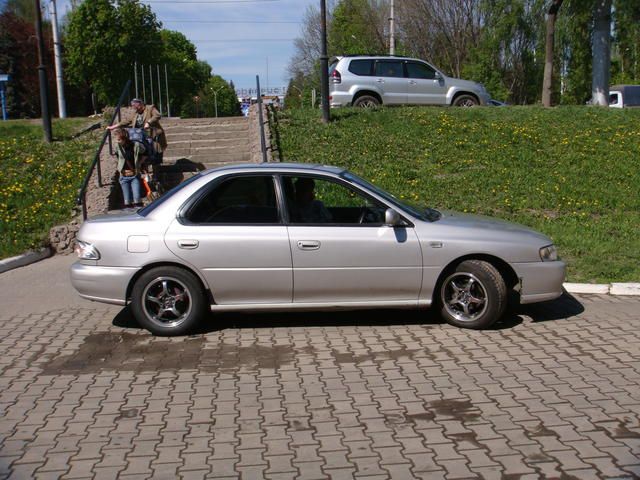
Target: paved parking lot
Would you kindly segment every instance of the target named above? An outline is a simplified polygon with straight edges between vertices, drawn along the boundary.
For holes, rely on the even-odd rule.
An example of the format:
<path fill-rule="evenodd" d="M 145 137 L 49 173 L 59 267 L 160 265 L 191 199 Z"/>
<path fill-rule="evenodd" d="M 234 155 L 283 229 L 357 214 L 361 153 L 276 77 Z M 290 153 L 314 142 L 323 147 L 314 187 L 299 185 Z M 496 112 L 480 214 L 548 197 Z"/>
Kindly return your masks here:
<path fill-rule="evenodd" d="M 492 331 L 478 332 L 458 329 L 439 322 L 433 314 L 413 311 L 228 315 L 213 318 L 208 330 L 184 338 L 155 338 L 136 327 L 126 309 L 86 303 L 48 311 L 45 305 L 24 306 L 22 314 L 0 314 L 0 478 L 248 478 L 332 478 L 561 479 L 640 478 L 640 298 L 567 296 L 558 301 L 521 309 Z"/>

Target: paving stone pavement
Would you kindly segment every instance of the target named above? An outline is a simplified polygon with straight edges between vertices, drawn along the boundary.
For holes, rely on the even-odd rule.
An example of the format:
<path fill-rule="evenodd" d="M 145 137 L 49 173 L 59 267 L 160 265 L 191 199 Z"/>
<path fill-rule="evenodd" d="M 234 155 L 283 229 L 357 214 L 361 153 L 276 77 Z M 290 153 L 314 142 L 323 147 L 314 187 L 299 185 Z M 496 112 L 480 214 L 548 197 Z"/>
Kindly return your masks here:
<path fill-rule="evenodd" d="M 0 478 L 127 479 L 221 478 L 272 479 L 538 479 L 640 479 L 640 298 L 586 296 L 564 297 L 557 301 L 520 309 L 491 331 L 462 330 L 440 323 L 433 313 L 414 311 L 225 315 L 211 318 L 210 329 L 184 338 L 156 338 L 137 328 L 126 309 L 94 304 L 47 312 L 0 317 Z"/>

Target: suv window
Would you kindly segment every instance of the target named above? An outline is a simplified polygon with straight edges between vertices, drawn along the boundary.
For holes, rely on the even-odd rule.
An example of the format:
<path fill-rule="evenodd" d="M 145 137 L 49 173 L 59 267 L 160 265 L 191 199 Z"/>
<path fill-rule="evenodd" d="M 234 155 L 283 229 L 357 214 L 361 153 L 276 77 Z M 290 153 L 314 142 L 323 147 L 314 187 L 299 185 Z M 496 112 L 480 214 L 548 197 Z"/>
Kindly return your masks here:
<path fill-rule="evenodd" d="M 279 223 L 277 206 L 273 180 L 271 176 L 241 176 L 225 180 L 199 200 L 189 212 L 187 218 L 190 222 L 198 224 L 274 224 Z"/>
<path fill-rule="evenodd" d="M 369 76 L 372 74 L 373 64 L 373 60 L 352 60 L 349 65 L 348 71 L 356 75 L 363 76 Z"/>
<path fill-rule="evenodd" d="M 375 69 L 375 76 L 391 77 L 402 78 L 404 77 L 403 65 L 403 61 L 385 60 L 380 60 L 376 62 Z"/>
<path fill-rule="evenodd" d="M 435 70 L 426 64 L 414 62 L 407 62 L 406 66 L 407 66 L 408 77 L 418 79 L 435 79 Z"/>

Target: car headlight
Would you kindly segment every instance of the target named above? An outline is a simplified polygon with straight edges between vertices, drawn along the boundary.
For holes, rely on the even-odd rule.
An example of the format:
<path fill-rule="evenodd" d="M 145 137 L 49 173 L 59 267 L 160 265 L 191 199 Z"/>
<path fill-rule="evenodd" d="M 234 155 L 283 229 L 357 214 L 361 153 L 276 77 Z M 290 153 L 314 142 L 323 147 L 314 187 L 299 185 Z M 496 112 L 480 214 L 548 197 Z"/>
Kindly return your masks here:
<path fill-rule="evenodd" d="M 546 246 L 540 249 L 540 255 L 541 259 L 543 262 L 552 261 L 557 261 L 558 259 L 558 255 L 556 247 L 552 244 L 553 245 Z"/>
<path fill-rule="evenodd" d="M 100 254 L 94 245 L 89 243 L 77 240 L 74 250 L 77 255 L 79 259 L 94 260 L 100 260 Z"/>

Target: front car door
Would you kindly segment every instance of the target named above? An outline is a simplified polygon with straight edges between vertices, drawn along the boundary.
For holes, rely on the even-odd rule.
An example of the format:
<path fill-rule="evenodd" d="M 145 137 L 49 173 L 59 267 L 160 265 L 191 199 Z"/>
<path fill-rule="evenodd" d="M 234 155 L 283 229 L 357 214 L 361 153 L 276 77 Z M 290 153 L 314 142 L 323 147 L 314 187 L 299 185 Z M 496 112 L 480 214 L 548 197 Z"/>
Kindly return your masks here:
<path fill-rule="evenodd" d="M 404 303 L 417 302 L 421 286 L 422 272 L 422 254 L 418 239 L 412 226 L 400 227 L 391 227 L 383 225 L 386 206 L 374 198 L 335 178 L 322 176 L 292 176 L 282 176 L 283 191 L 288 212 L 288 227 L 293 263 L 294 289 L 294 303 L 310 303 L 314 304 L 331 303 Z"/>
<path fill-rule="evenodd" d="M 173 253 L 199 270 L 207 281 L 217 304 L 269 304 L 292 303 L 292 263 L 287 230 L 281 219 L 275 193 L 274 178 L 270 175 L 236 175 L 214 180 L 193 203 L 185 207 L 178 218 L 170 226 L 165 235 L 165 242 Z"/>
<path fill-rule="evenodd" d="M 383 94 L 383 104 L 407 104 L 407 80 L 404 76 L 404 69 L 403 62 L 399 60 L 376 60 L 374 67 L 374 76 L 372 77 Z"/>
<path fill-rule="evenodd" d="M 436 70 L 425 63 L 413 61 L 407 61 L 406 65 L 408 80 L 408 88 L 407 93 L 408 99 L 408 103 L 415 104 L 442 105 L 446 104 L 447 89 L 444 81 L 441 77 L 437 79 Z"/>

